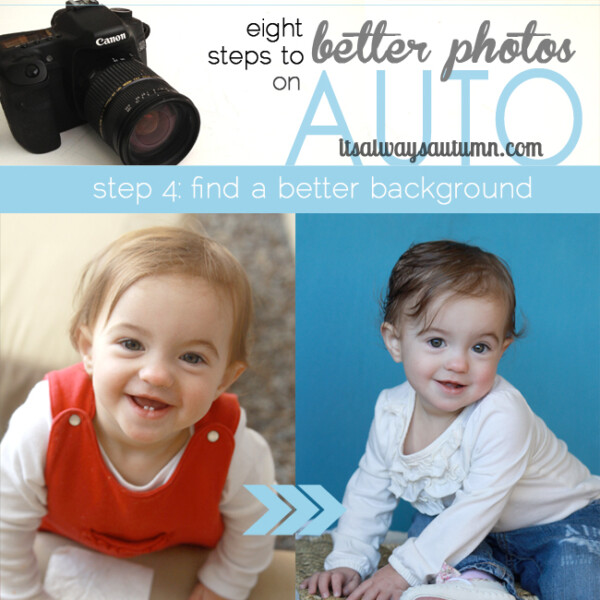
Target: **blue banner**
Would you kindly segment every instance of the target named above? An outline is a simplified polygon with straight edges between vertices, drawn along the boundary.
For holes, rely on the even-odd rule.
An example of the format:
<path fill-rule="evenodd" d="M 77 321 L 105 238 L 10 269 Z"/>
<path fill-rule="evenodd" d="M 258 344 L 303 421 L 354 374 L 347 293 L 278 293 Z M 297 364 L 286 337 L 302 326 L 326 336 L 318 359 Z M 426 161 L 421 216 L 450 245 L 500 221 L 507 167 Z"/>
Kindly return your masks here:
<path fill-rule="evenodd" d="M 600 166 L 533 167 L 426 167 L 402 168 L 378 167 L 277 167 L 273 166 L 149 167 L 94 166 L 64 167 L 39 167 L 4 167 L 0 204 L 0 212 L 59 212 L 222 213 L 548 213 L 598 213 L 600 205 L 597 194 L 597 184 L 600 179 Z"/>

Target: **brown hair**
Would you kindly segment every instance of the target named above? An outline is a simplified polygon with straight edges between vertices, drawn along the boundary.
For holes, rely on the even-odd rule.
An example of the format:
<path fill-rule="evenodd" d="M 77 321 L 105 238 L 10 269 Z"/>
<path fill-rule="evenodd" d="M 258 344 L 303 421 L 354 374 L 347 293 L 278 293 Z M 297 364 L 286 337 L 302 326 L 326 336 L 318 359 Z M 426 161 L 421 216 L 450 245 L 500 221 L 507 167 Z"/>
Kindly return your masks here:
<path fill-rule="evenodd" d="M 80 329 L 86 326 L 93 329 L 103 309 L 108 306 L 108 317 L 120 298 L 127 289 L 142 278 L 162 274 L 190 275 L 203 278 L 231 300 L 234 320 L 230 351 L 229 362 L 241 361 L 248 363 L 248 341 L 253 312 L 251 288 L 246 274 L 240 263 L 225 247 L 213 240 L 190 230 L 174 227 L 153 227 L 127 233 L 110 244 L 89 263 L 83 272 L 75 298 L 75 313 L 71 322 L 70 333 L 71 340 L 76 348 Z"/>
<path fill-rule="evenodd" d="M 448 240 L 440 240 L 412 245 L 398 260 L 393 269 L 389 279 L 386 295 L 382 303 L 383 321 L 392 324 L 398 324 L 402 317 L 420 318 L 425 316 L 432 301 L 442 293 L 479 297 L 488 296 L 500 296 L 507 306 L 507 316 L 505 330 L 506 338 L 518 337 L 515 321 L 516 298 L 514 284 L 507 264 L 500 258 L 475 246 Z"/>

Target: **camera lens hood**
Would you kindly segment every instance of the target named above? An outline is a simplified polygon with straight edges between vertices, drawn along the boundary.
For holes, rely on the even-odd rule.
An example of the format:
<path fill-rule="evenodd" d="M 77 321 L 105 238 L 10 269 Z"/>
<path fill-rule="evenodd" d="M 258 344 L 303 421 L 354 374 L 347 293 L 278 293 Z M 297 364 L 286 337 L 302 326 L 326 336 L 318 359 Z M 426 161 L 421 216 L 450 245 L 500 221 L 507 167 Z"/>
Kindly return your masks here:
<path fill-rule="evenodd" d="M 93 72 L 84 102 L 84 116 L 102 137 L 119 155 L 124 164 L 170 165 L 179 163 L 193 147 L 200 129 L 200 115 L 190 99 L 179 93 L 148 67 L 136 59 L 119 60 Z"/>

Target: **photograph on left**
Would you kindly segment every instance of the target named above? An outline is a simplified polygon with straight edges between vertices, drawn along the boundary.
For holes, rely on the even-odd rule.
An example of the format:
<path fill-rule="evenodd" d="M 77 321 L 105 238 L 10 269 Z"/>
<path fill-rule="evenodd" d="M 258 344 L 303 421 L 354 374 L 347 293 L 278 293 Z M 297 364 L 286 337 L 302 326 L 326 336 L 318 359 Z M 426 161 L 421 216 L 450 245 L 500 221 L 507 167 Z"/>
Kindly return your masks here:
<path fill-rule="evenodd" d="M 245 485 L 294 484 L 295 408 L 295 326 L 294 223 L 291 215 L 14 214 L 1 216 L 1 301 L 2 341 L 0 362 L 2 506 L 0 525 L 2 598 L 80 599 L 93 588 L 99 597 L 138 600 L 276 600 L 293 596 L 294 558 L 292 538 L 244 534 L 267 510 Z"/>

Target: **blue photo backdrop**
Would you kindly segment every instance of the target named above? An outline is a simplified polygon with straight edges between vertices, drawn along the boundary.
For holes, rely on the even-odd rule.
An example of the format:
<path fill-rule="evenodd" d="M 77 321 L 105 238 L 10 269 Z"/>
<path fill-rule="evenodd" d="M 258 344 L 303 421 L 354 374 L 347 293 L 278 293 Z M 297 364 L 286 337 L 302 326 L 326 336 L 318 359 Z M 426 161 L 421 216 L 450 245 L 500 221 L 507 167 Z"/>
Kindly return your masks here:
<path fill-rule="evenodd" d="M 477 245 L 502 257 L 510 266 L 517 292 L 518 327 L 525 325 L 527 334 L 513 343 L 500 362 L 499 372 L 521 391 L 533 409 L 559 437 L 566 441 L 570 450 L 596 474 L 600 472 L 600 215 L 513 214 L 501 215 L 297 215 L 297 352 L 296 425 L 297 447 L 296 478 L 298 484 L 320 484 L 341 501 L 346 484 L 364 449 L 376 399 L 380 390 L 404 382 L 403 368 L 391 360 L 379 336 L 380 315 L 378 303 L 394 263 L 410 244 L 437 239 L 451 239 Z M 413 509 L 403 502 L 397 509 L 392 528 L 405 531 Z M 510 430 L 497 434 L 510 436 Z"/>

